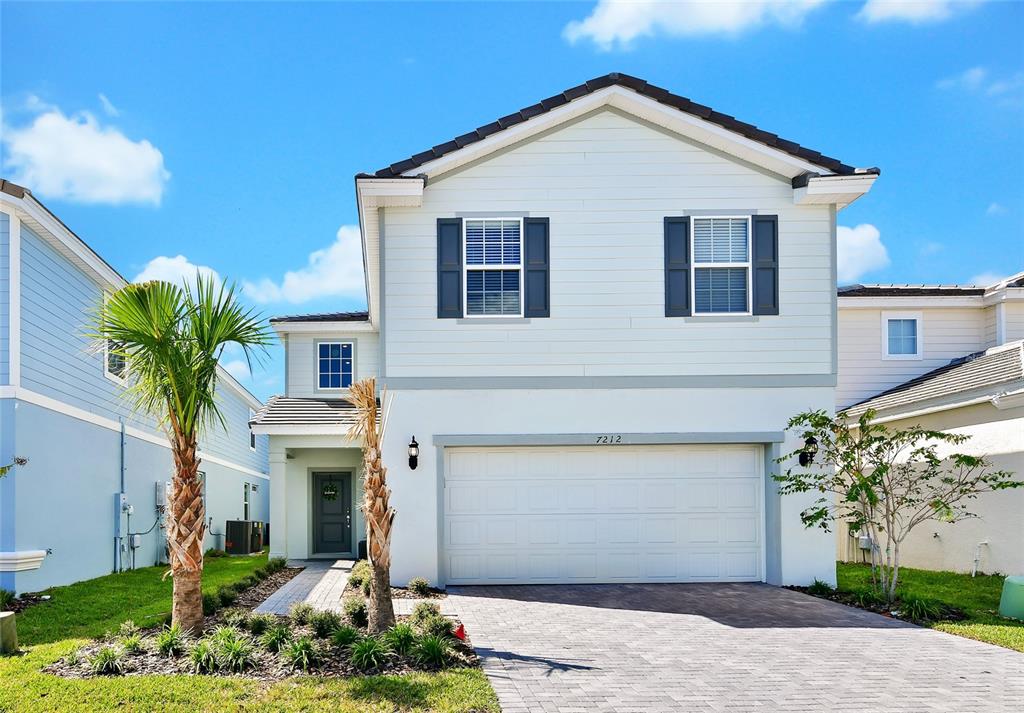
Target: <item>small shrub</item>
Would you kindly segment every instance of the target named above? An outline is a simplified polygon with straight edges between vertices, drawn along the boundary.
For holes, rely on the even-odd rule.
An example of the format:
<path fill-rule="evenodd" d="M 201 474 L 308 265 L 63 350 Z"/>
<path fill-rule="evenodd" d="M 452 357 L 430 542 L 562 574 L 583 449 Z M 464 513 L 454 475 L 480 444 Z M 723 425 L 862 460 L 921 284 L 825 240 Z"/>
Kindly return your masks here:
<path fill-rule="evenodd" d="M 361 586 L 361 591 L 364 597 L 369 597 L 371 592 L 371 579 L 367 578 L 362 581 Z"/>
<path fill-rule="evenodd" d="M 265 568 L 271 573 L 275 573 L 284 569 L 287 563 L 286 559 L 281 557 L 276 557 L 274 558 L 270 558 Z"/>
<path fill-rule="evenodd" d="M 69 666 L 76 666 L 80 663 L 81 659 L 81 655 L 78 649 L 74 649 L 63 658 L 64 663 Z"/>
<path fill-rule="evenodd" d="M 124 670 L 123 659 L 123 652 L 119 649 L 113 646 L 105 646 L 95 653 L 89 660 L 89 665 L 92 672 L 98 675 L 117 675 L 122 674 Z"/>
<path fill-rule="evenodd" d="M 242 672 L 254 666 L 256 662 L 254 647 L 248 637 L 238 637 L 217 642 L 217 653 L 220 665 L 226 670 L 234 672 Z"/>
<path fill-rule="evenodd" d="M 203 593 L 202 598 L 203 612 L 205 616 L 211 616 L 222 607 L 219 596 L 213 593 Z"/>
<path fill-rule="evenodd" d="M 218 645 L 239 640 L 242 638 L 241 632 L 235 627 L 228 625 L 223 625 L 217 627 L 209 637 L 211 641 Z"/>
<path fill-rule="evenodd" d="M 380 637 L 366 637 L 355 643 L 351 648 L 350 662 L 357 668 L 364 671 L 379 669 L 386 661 L 389 651 L 387 644 Z"/>
<path fill-rule="evenodd" d="M 5 611 L 12 607 L 16 598 L 14 592 L 4 589 L 0 589 L 0 611 Z"/>
<path fill-rule="evenodd" d="M 204 558 L 222 558 L 228 556 L 225 550 L 213 548 L 210 548 L 204 552 Z"/>
<path fill-rule="evenodd" d="M 410 616 L 410 620 L 413 626 L 418 627 L 422 621 L 431 618 L 441 616 L 440 608 L 436 603 L 430 602 L 421 602 L 416 604 Z"/>
<path fill-rule="evenodd" d="M 356 629 L 350 626 L 342 625 L 335 629 L 331 634 L 331 640 L 333 645 L 339 649 L 346 649 L 362 638 L 362 634 Z"/>
<path fill-rule="evenodd" d="M 453 621 L 441 615 L 437 615 L 428 618 L 422 621 L 419 626 L 421 633 L 427 636 L 434 636 L 449 639 L 454 637 L 455 626 Z"/>
<path fill-rule="evenodd" d="M 260 643 L 263 648 L 272 652 L 279 652 L 291 641 L 292 637 L 291 631 L 288 626 L 281 624 L 273 624 L 260 638 Z"/>
<path fill-rule="evenodd" d="M 916 622 L 926 623 L 937 620 L 942 616 L 944 608 L 943 604 L 933 599 L 912 596 L 902 597 L 899 607 L 899 612 L 901 616 Z"/>
<path fill-rule="evenodd" d="M 307 624 L 311 616 L 315 610 L 310 604 L 304 602 L 300 602 L 292 605 L 290 609 L 290 616 L 293 621 L 298 624 Z"/>
<path fill-rule="evenodd" d="M 196 643 L 191 650 L 189 654 L 189 658 L 193 672 L 198 674 L 207 673 L 212 673 L 218 670 L 219 664 L 214 644 L 207 638 Z"/>
<path fill-rule="evenodd" d="M 366 602 L 360 598 L 347 598 L 344 602 L 344 617 L 354 626 L 360 628 L 365 628 L 368 623 L 368 614 Z"/>
<path fill-rule="evenodd" d="M 372 577 L 372 570 L 367 560 L 359 560 L 353 567 L 349 574 L 348 583 L 351 587 L 356 588 L 362 587 L 364 581 L 369 581 Z"/>
<path fill-rule="evenodd" d="M 238 628 L 243 630 L 248 628 L 249 620 L 250 616 L 249 611 L 241 608 L 232 608 L 225 611 L 223 615 L 223 620 L 226 625 Z"/>
<path fill-rule="evenodd" d="M 430 594 L 430 586 L 427 579 L 420 577 L 416 577 L 411 579 L 410 579 L 407 586 L 408 590 L 417 595 L 422 596 L 426 596 Z"/>
<path fill-rule="evenodd" d="M 289 644 L 282 650 L 282 654 L 291 667 L 297 670 L 307 671 L 319 665 L 320 661 L 320 654 L 314 642 L 308 637 L 300 637 Z"/>
<path fill-rule="evenodd" d="M 256 570 L 253 575 L 257 580 L 261 582 L 269 577 L 271 573 L 268 566 L 264 566 Z"/>
<path fill-rule="evenodd" d="M 255 636 L 260 636 L 268 630 L 269 628 L 277 623 L 277 618 L 273 615 L 264 613 L 251 615 L 248 620 L 248 631 Z"/>
<path fill-rule="evenodd" d="M 178 656 L 184 651 L 185 643 L 185 635 L 178 624 L 173 624 L 163 629 L 156 637 L 156 644 L 158 652 L 162 655 L 167 657 Z"/>
<path fill-rule="evenodd" d="M 414 629 L 408 624 L 403 622 L 395 625 L 383 635 L 385 641 L 393 652 L 403 656 L 407 655 L 414 649 L 416 642 L 416 635 Z"/>
<path fill-rule="evenodd" d="M 125 653 L 130 654 L 136 654 L 142 651 L 142 640 L 140 634 L 131 634 L 120 639 L 120 643 Z"/>
<path fill-rule="evenodd" d="M 220 602 L 221 606 L 227 607 L 233 605 L 237 600 L 238 592 L 234 586 L 230 585 L 223 585 L 217 591 L 217 596 Z"/>
<path fill-rule="evenodd" d="M 451 654 L 451 645 L 447 639 L 439 636 L 431 635 L 425 635 L 419 639 L 413 653 L 415 660 L 419 665 L 427 667 L 441 667 L 447 662 Z"/>
<path fill-rule="evenodd" d="M 816 578 L 815 578 L 811 585 L 807 589 L 809 594 L 820 597 L 827 596 L 833 593 L 834 589 L 831 585 Z"/>
<path fill-rule="evenodd" d="M 121 637 L 129 637 L 140 633 L 140 629 L 133 620 L 126 620 L 120 624 L 118 632 Z"/>
<path fill-rule="evenodd" d="M 321 610 L 313 613 L 308 620 L 315 636 L 319 638 L 327 638 L 337 628 L 342 624 L 341 618 L 337 613 L 327 610 Z"/>

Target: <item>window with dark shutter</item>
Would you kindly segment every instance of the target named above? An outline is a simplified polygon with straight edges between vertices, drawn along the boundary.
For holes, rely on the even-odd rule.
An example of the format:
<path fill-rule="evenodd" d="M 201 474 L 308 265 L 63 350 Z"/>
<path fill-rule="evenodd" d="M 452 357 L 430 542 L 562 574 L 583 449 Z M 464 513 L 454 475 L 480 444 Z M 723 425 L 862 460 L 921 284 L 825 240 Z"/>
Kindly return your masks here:
<path fill-rule="evenodd" d="M 778 217 L 773 215 L 757 215 L 752 217 L 752 289 L 753 295 L 751 312 L 755 315 L 779 315 L 778 250 Z"/>
<path fill-rule="evenodd" d="M 525 218 L 524 223 L 524 281 L 525 295 L 524 316 L 534 318 L 550 317 L 550 222 L 548 218 Z"/>
<path fill-rule="evenodd" d="M 437 222 L 437 318 L 459 318 L 463 316 L 462 299 L 462 220 L 458 218 L 441 218 Z"/>
<path fill-rule="evenodd" d="M 691 312 L 690 299 L 690 270 L 689 217 L 665 217 L 664 222 L 664 259 L 665 281 L 665 317 L 689 316 Z"/>

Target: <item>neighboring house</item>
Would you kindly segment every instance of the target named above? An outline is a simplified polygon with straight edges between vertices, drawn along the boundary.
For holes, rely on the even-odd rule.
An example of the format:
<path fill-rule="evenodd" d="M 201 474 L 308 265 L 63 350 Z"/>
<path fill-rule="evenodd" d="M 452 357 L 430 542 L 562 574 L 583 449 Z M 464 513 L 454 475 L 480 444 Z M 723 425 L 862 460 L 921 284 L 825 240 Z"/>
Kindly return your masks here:
<path fill-rule="evenodd" d="M 877 411 L 879 421 L 899 428 L 912 425 L 971 436 L 969 441 L 955 450 L 989 457 L 995 467 L 1024 475 L 1024 271 L 988 287 L 859 285 L 839 289 L 839 382 L 836 406 L 856 418 L 869 408 Z M 980 517 L 953 524 L 935 522 L 917 528 L 902 546 L 902 560 L 905 565 L 940 570 L 972 570 L 1024 574 L 1024 489 L 981 495 L 968 509 Z M 838 556 L 844 560 L 861 560 L 865 554 L 845 529 L 838 534 Z"/>
<path fill-rule="evenodd" d="M 834 408 L 836 376 L 836 211 L 870 190 L 878 171 L 849 166 L 626 75 L 612 74 L 588 82 L 374 173 L 356 177 L 369 312 L 286 317 L 271 320 L 287 349 L 287 391 L 258 413 L 253 430 L 270 435 L 272 553 L 292 557 L 351 555 L 362 538 L 359 446 L 344 439 L 353 414 L 345 390 L 355 380 L 375 375 L 386 388 L 383 453 L 396 514 L 392 578 L 399 584 L 418 574 L 440 584 L 582 582 L 764 581 L 794 585 L 835 578 L 833 539 L 798 520 L 812 497 L 779 496 L 770 477 L 776 456 L 800 446 L 797 435 L 783 433 L 789 418 L 802 410 Z M 410 468 L 408 450 L 414 436 L 419 445 L 418 466 Z"/>
<path fill-rule="evenodd" d="M 134 416 L 125 398 L 124 365 L 82 336 L 102 296 L 127 282 L 25 188 L 0 180 L 0 464 L 10 463 L 16 457 L 29 459 L 0 480 L 0 588 L 25 592 L 99 576 L 120 568 L 152 565 L 163 557 L 165 536 L 161 511 L 166 485 L 172 478 L 172 457 L 166 437 L 151 418 Z M 229 427 L 226 432 L 216 427 L 200 442 L 207 508 L 215 532 L 223 533 L 226 519 L 246 518 L 267 522 L 269 493 L 267 438 L 251 434 L 247 421 L 262 404 L 221 369 L 219 400 Z M 206 546 L 223 546 L 223 538 L 207 535 Z M 119 493 L 124 493 L 124 509 L 115 504 Z"/>

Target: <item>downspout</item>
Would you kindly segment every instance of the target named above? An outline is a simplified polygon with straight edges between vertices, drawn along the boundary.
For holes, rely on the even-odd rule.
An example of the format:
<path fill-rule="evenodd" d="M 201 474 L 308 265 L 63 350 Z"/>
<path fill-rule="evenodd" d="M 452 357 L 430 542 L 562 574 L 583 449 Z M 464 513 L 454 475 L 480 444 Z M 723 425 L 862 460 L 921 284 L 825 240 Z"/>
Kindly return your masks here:
<path fill-rule="evenodd" d="M 124 418 L 120 416 L 119 421 L 120 428 L 119 439 L 119 489 L 114 498 L 114 573 L 123 571 L 122 558 L 122 531 L 121 526 L 125 500 L 125 440 L 126 436 Z"/>

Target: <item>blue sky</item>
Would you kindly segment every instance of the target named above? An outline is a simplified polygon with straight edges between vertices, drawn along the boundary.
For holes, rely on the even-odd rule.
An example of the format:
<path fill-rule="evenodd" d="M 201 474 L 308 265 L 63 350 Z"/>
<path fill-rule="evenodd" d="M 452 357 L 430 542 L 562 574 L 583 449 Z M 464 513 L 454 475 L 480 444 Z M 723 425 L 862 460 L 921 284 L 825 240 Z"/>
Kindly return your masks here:
<path fill-rule="evenodd" d="M 2 175 L 23 183 L 126 277 L 176 275 L 202 266 L 243 285 L 247 299 L 268 315 L 359 308 L 364 305 L 352 175 L 384 166 L 610 70 L 627 72 L 854 165 L 882 167 L 883 175 L 867 197 L 840 213 L 844 281 L 944 283 L 1003 276 L 1024 266 L 1024 2 L 845 2 L 753 0 L 741 5 L 688 3 L 346 4 L 112 4 L 3 3 L 0 95 L 3 111 Z M 261 398 L 282 391 L 281 350 L 275 349 L 263 367 L 241 379 Z"/>

